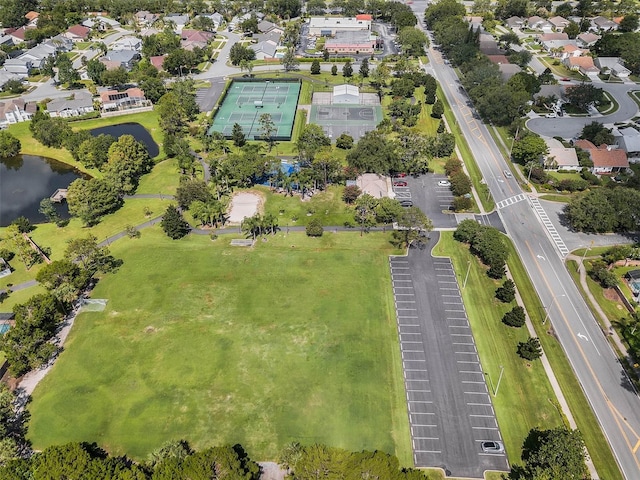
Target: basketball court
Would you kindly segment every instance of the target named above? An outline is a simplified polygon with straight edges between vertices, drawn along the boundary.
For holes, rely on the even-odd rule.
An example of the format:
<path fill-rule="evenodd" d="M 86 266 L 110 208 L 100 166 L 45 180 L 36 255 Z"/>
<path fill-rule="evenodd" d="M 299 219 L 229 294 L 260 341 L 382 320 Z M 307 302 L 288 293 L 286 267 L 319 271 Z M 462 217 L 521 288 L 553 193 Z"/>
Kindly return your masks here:
<path fill-rule="evenodd" d="M 300 81 L 289 82 L 280 80 L 259 80 L 255 81 L 233 80 L 215 116 L 209 132 L 217 131 L 223 133 L 227 139 L 231 137 L 234 124 L 240 124 L 247 139 L 253 140 L 262 138 L 260 115 L 269 114 L 276 128 L 276 132 L 273 136 L 273 140 L 290 141 L 301 87 Z"/>

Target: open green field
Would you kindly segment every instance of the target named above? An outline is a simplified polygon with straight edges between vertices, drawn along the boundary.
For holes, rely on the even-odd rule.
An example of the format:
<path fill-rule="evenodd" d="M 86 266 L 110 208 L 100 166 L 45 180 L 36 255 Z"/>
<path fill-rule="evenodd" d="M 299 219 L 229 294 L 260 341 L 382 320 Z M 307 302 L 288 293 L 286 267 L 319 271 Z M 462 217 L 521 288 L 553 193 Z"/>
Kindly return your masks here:
<path fill-rule="evenodd" d="M 502 304 L 494 296 L 495 289 L 502 283 L 490 279 L 486 274 L 486 269 L 469 251 L 468 247 L 454 240 L 452 232 L 441 232 L 441 239 L 433 254 L 451 257 L 459 282 L 465 277 L 469 260 L 471 268 L 466 288 L 461 291 L 484 371 L 488 372 L 493 382 L 497 382 L 500 372 L 500 366 L 504 366 L 504 374 L 498 395 L 492 398 L 501 432 L 504 440 L 510 463 L 520 463 L 520 455 L 523 441 L 532 428 L 552 428 L 562 425 L 562 419 L 555 406 L 555 395 L 540 362 L 528 362 L 520 358 L 516 353 L 517 343 L 528 339 L 528 334 L 525 328 L 514 328 L 504 325 L 501 321 L 502 316 L 516 304 Z"/>
<path fill-rule="evenodd" d="M 91 297 L 110 299 L 105 312 L 80 314 L 56 366 L 34 391 L 28 435 L 37 449 L 69 441 L 96 441 L 114 453 L 128 453 L 139 460 L 167 440 L 185 438 L 196 448 L 240 442 L 254 459 L 275 459 L 280 448 L 292 441 L 307 443 L 319 442 L 355 450 L 378 449 L 397 454 L 402 465 L 411 465 L 411 450 L 387 256 L 396 252 L 389 245 L 386 234 L 330 233 L 318 239 L 309 239 L 303 233 L 273 236 L 251 249 L 231 247 L 227 235 L 212 243 L 207 236 L 191 236 L 179 241 L 170 241 L 158 227 L 146 230 L 139 240 L 122 239 L 111 246 L 112 253 L 125 261 L 119 272 L 101 279 Z"/>

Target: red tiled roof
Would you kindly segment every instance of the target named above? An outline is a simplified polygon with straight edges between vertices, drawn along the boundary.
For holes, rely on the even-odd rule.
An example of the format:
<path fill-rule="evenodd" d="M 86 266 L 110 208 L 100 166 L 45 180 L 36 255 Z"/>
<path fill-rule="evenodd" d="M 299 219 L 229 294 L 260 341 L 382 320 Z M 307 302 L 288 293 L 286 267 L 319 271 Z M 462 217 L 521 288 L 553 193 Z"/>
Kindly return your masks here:
<path fill-rule="evenodd" d="M 159 56 L 154 56 L 150 57 L 150 61 L 151 65 L 155 67 L 156 69 L 161 70 L 163 67 L 165 56 L 163 55 Z"/>
<path fill-rule="evenodd" d="M 505 55 L 487 55 L 487 57 L 492 63 L 497 64 L 508 64 L 510 63 L 508 59 Z"/>
<path fill-rule="evenodd" d="M 366 20 L 371 21 L 372 19 L 372 15 L 368 14 L 360 14 L 356 15 L 356 20 Z"/>
<path fill-rule="evenodd" d="M 25 18 L 30 21 L 31 21 L 39 17 L 39 13 L 34 11 L 30 11 L 25 14 Z"/>
<path fill-rule="evenodd" d="M 590 156 L 593 163 L 594 167 L 612 167 L 614 168 L 629 167 L 629 162 L 625 151 L 621 149 L 598 148 L 594 150 L 590 150 Z"/>
<path fill-rule="evenodd" d="M 75 25 L 73 26 L 68 28 L 67 32 L 68 32 L 75 36 L 82 38 L 86 38 L 91 30 L 89 28 L 81 25 Z"/>
<path fill-rule="evenodd" d="M 588 151 L 588 150 L 597 149 L 597 148 L 593 143 L 588 140 L 582 139 L 578 139 L 574 144 L 575 146 Z"/>

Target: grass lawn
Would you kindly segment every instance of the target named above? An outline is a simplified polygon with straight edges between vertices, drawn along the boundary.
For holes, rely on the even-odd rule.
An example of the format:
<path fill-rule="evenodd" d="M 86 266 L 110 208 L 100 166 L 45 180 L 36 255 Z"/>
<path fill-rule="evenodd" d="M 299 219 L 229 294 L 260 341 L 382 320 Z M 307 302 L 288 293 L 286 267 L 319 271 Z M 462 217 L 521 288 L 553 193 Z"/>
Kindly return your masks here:
<path fill-rule="evenodd" d="M 81 314 L 52 372 L 37 386 L 30 409 L 29 437 L 37 449 L 70 441 L 96 441 L 115 454 L 126 452 L 139 460 L 167 440 L 186 438 L 195 448 L 240 442 L 254 459 L 275 459 L 279 450 L 290 442 L 321 443 L 354 450 L 379 449 L 398 455 L 402 465 L 411 465 L 411 449 L 387 255 L 394 253 L 385 234 L 372 234 L 360 237 L 358 233 L 325 234 L 321 239 L 310 239 L 302 233 L 274 236 L 250 249 L 229 246 L 228 236 L 211 243 L 207 236 L 192 236 L 172 242 L 155 226 L 136 240 L 124 239 L 112 245 L 112 253 L 125 262 L 118 272 L 99 281 L 92 297 L 110 299 L 105 312 Z"/>
<path fill-rule="evenodd" d="M 161 194 L 174 195 L 180 180 L 180 172 L 178 167 L 178 163 L 176 159 L 166 159 L 155 165 L 150 173 L 142 177 L 139 185 L 136 191 L 137 194 Z"/>
<path fill-rule="evenodd" d="M 458 279 L 464 279 L 469 259 L 471 266 L 467 287 L 463 292 L 463 298 L 484 370 L 489 373 L 495 383 L 500 375 L 500 365 L 504 366 L 504 375 L 499 393 L 493 400 L 500 428 L 511 463 L 520 462 L 522 442 L 533 427 L 552 428 L 562 424 L 562 419 L 554 405 L 555 396 L 540 362 L 527 362 L 516 355 L 517 342 L 524 341 L 529 337 L 525 328 L 511 328 L 501 322 L 502 316 L 516 304 L 502 304 L 494 296 L 495 289 L 501 284 L 487 277 L 486 270 L 469 251 L 467 247 L 454 240 L 452 232 L 441 232 L 441 240 L 433 254 L 451 257 Z"/>
<path fill-rule="evenodd" d="M 11 312 L 15 305 L 24 303 L 29 300 L 32 296 L 46 292 L 45 288 L 39 285 L 35 285 L 35 286 L 13 292 L 10 293 L 8 298 L 1 302 L 0 303 L 0 310 L 4 312 Z"/>
<path fill-rule="evenodd" d="M 570 195 L 550 194 L 545 194 L 540 196 L 540 198 L 544 200 L 557 202 L 564 203 L 568 203 L 571 199 L 572 198 Z"/>

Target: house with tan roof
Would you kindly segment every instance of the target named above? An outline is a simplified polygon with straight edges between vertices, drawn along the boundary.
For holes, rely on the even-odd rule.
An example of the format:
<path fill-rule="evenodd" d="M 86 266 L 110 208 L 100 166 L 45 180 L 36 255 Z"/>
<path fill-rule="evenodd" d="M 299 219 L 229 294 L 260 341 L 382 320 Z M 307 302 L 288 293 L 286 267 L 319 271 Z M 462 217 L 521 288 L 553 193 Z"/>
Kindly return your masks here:
<path fill-rule="evenodd" d="M 513 16 L 505 20 L 505 23 L 508 27 L 512 29 L 517 28 L 521 28 L 523 25 L 525 21 L 524 19 L 518 16 Z"/>
<path fill-rule="evenodd" d="M 619 28 L 617 23 L 602 16 L 598 16 L 591 19 L 591 30 L 598 32 L 606 32 L 616 30 Z"/>
<path fill-rule="evenodd" d="M 545 169 L 556 170 L 575 171 L 579 171 L 583 168 L 580 165 L 575 148 L 557 147 L 550 147 L 544 162 Z"/>
<path fill-rule="evenodd" d="M 584 47 L 589 47 L 594 45 L 600 38 L 600 36 L 594 33 L 590 32 L 586 32 L 579 34 L 576 38 L 578 45 Z"/>
<path fill-rule="evenodd" d="M 580 139 L 575 142 L 575 146 L 584 150 L 588 153 L 593 165 L 591 172 L 595 174 L 610 174 L 625 171 L 629 168 L 629 163 L 626 152 L 616 146 L 612 146 L 602 145 L 598 147 L 588 140 Z"/>
<path fill-rule="evenodd" d="M 549 32 L 551 33 L 546 33 L 539 35 L 537 39 L 538 43 L 543 43 L 549 41 L 561 41 L 570 40 L 567 34 L 563 32 Z"/>
<path fill-rule="evenodd" d="M 566 26 L 568 26 L 570 22 L 566 19 L 560 16 L 555 16 L 553 17 L 548 19 L 548 22 L 552 24 L 556 32 L 562 32 Z"/>
<path fill-rule="evenodd" d="M 576 57 L 570 56 L 562 60 L 564 65 L 571 70 L 578 71 L 584 75 L 590 76 L 594 76 L 598 75 L 600 71 L 595 65 L 592 57 L 588 56 L 580 56 Z"/>
<path fill-rule="evenodd" d="M 27 19 L 27 26 L 34 27 L 36 27 L 38 22 L 39 14 L 39 13 L 34 11 L 30 11 L 25 14 L 25 18 Z"/>
<path fill-rule="evenodd" d="M 534 30 L 539 30 L 547 33 L 552 32 L 553 28 L 552 24 L 546 20 L 538 16 L 532 16 L 527 19 L 527 25 L 529 29 Z"/>

